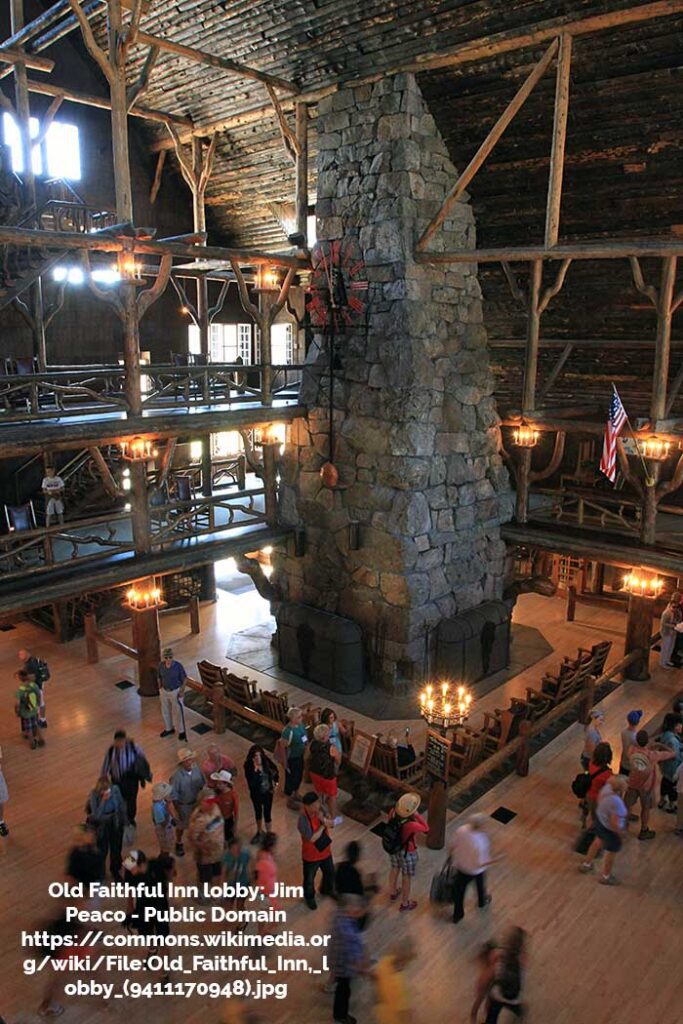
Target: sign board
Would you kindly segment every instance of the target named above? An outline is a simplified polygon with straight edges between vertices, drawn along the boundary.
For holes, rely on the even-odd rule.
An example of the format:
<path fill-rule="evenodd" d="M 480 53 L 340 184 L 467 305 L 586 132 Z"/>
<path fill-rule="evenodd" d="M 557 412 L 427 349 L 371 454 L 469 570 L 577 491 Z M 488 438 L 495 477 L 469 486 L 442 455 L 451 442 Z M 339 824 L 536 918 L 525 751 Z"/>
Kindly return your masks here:
<path fill-rule="evenodd" d="M 424 766 L 425 773 L 430 775 L 447 783 L 449 779 L 449 758 L 451 747 L 451 742 L 449 738 L 431 730 L 427 730 Z"/>
<path fill-rule="evenodd" d="M 376 743 L 376 736 L 368 734 L 360 730 L 355 730 L 353 737 L 350 751 L 348 757 L 349 763 L 366 775 L 370 765 Z"/>

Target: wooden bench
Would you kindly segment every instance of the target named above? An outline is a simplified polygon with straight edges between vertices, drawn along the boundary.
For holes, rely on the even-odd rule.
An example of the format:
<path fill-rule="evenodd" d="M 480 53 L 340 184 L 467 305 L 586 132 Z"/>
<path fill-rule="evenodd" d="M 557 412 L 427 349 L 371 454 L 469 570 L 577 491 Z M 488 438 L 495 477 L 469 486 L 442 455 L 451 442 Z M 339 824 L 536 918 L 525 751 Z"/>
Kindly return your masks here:
<path fill-rule="evenodd" d="M 289 707 L 288 695 L 284 693 L 281 694 L 275 691 L 261 690 L 259 693 L 261 708 L 264 714 L 275 721 L 281 722 L 283 726 L 287 724 L 288 720 L 287 714 Z"/>
<path fill-rule="evenodd" d="M 456 779 L 461 779 L 476 765 L 484 758 L 484 737 L 482 733 L 475 732 L 466 726 L 454 733 L 451 750 L 449 756 L 449 776 Z"/>
<path fill-rule="evenodd" d="M 261 706 L 260 693 L 255 682 L 244 677 L 238 676 L 226 669 L 223 669 L 226 694 L 230 699 L 241 705 L 254 709 L 259 709 Z"/>
<path fill-rule="evenodd" d="M 422 776 L 423 770 L 424 754 L 418 754 L 412 763 L 400 767 L 398 756 L 398 747 L 384 742 L 378 738 L 374 748 L 370 766 L 369 773 L 391 778 L 403 783 L 408 784 L 415 782 Z"/>

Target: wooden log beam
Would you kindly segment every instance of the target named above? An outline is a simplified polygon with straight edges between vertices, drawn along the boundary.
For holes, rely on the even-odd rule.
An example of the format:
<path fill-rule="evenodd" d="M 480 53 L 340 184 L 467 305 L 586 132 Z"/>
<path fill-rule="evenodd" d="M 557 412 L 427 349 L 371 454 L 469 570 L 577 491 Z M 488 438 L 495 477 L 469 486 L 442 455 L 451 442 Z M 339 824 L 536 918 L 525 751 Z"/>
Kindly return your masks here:
<path fill-rule="evenodd" d="M 99 643 L 109 647 L 121 653 L 134 660 L 137 660 L 138 651 L 135 648 L 103 633 L 98 630 L 96 633 L 96 638 Z"/>
<path fill-rule="evenodd" d="M 0 46 L 0 51 L 22 46 L 44 30 L 52 25 L 57 21 L 70 9 L 68 0 L 57 0 L 59 1 L 26 24 L 7 39 Z"/>
<path fill-rule="evenodd" d="M 569 104 L 570 77 L 572 48 L 572 36 L 566 33 L 561 35 L 556 77 L 554 117 L 549 180 L 546 210 L 545 235 L 545 244 L 549 247 L 557 244 L 559 236 L 560 213 Z"/>
<path fill-rule="evenodd" d="M 594 436 L 603 436 L 605 431 L 604 423 L 582 420 L 566 419 L 546 416 L 543 410 L 539 410 L 537 413 L 531 414 L 528 418 L 533 427 L 541 432 L 552 431 L 564 431 L 568 433 L 583 434 Z M 679 433 L 668 430 L 657 431 L 657 436 L 676 445 L 680 444 L 683 439 L 683 421 Z M 502 418 L 501 425 L 512 427 L 519 426 L 519 416 Z M 651 427 L 647 427 L 635 432 L 635 437 L 639 440 L 643 440 L 652 433 Z"/>
<path fill-rule="evenodd" d="M 663 262 L 657 305 L 657 331 L 655 351 L 655 363 L 653 373 L 652 396 L 650 411 L 652 426 L 656 430 L 659 422 L 665 418 L 667 407 L 667 393 L 670 359 L 670 351 L 672 320 L 672 308 L 677 270 L 677 256 L 668 256 Z"/>
<path fill-rule="evenodd" d="M 295 106 L 295 120 L 296 136 L 299 148 L 296 163 L 295 199 L 296 221 L 296 232 L 303 235 L 304 239 L 303 247 L 307 247 L 308 209 L 309 202 L 308 193 L 308 109 L 306 105 L 298 102 Z"/>
<path fill-rule="evenodd" d="M 479 148 L 446 197 L 440 209 L 435 215 L 416 244 L 416 252 L 424 252 L 432 237 L 447 218 L 450 211 L 463 194 L 506 130 L 547 70 L 558 49 L 558 41 L 554 40 L 496 122 Z"/>
<path fill-rule="evenodd" d="M 101 421 L 76 422 L 62 421 L 58 432 L 52 424 L 34 423 L 3 426 L 0 432 L 0 459 L 22 456 L 33 452 L 67 450 L 95 445 L 116 444 L 128 437 L 139 435 L 160 439 L 178 436 L 179 416 L 168 410 L 160 415 L 122 418 L 119 422 L 106 418 Z M 222 410 L 195 413 L 184 418 L 186 437 L 196 438 L 204 433 L 243 429 L 275 422 L 289 422 L 306 414 L 305 406 L 292 405 L 265 409 L 257 406 L 228 411 Z"/>
<path fill-rule="evenodd" d="M 3 63 L 15 66 L 22 66 L 30 70 L 34 70 L 49 73 L 54 69 L 55 62 L 48 58 L 40 57 L 36 55 L 26 54 L 20 51 L 12 49 L 0 49 L 0 63 Z"/>
<path fill-rule="evenodd" d="M 136 43 L 151 46 L 156 46 L 163 51 L 183 57 L 193 62 L 200 63 L 281 89 L 285 92 L 294 94 L 299 92 L 298 87 L 292 83 L 280 78 L 247 66 L 227 58 L 213 54 L 144 32 L 137 31 Z"/>
<path fill-rule="evenodd" d="M 632 256 L 650 258 L 683 255 L 683 241 L 674 241 L 654 239 L 636 239 L 629 241 L 614 239 L 561 244 L 553 247 L 535 246 L 507 247 L 439 252 L 415 252 L 415 259 L 417 263 L 452 264 L 462 263 L 529 262 L 536 259 L 545 260 L 561 260 L 566 258 L 577 260 L 626 259 Z"/>
<path fill-rule="evenodd" d="M 199 246 L 170 241 L 137 239 L 125 240 L 105 234 L 43 231 L 5 226 L 0 226 L 0 244 L 15 244 L 55 250 L 85 250 L 107 252 L 131 251 L 137 254 L 168 255 L 192 259 L 220 260 L 245 266 L 265 265 L 297 270 L 310 270 L 310 261 L 300 257 L 249 250 L 226 248 L 215 246 Z"/>
<path fill-rule="evenodd" d="M 29 80 L 28 89 L 30 93 L 52 96 L 63 96 L 64 100 L 77 104 L 111 111 L 111 100 L 50 83 Z M 128 112 L 130 116 L 176 126 L 180 129 L 192 129 L 193 123 L 189 118 L 178 115 L 172 114 L 135 104 Z"/>
<path fill-rule="evenodd" d="M 621 338 L 617 339 L 586 338 L 582 339 L 570 338 L 545 338 L 541 336 L 539 340 L 539 347 L 547 349 L 563 349 L 568 345 L 578 349 L 593 349 L 618 348 L 626 351 L 638 349 L 653 349 L 655 345 L 654 338 L 636 339 Z M 509 338 L 503 339 L 489 338 L 487 344 L 490 349 L 519 349 L 524 348 L 526 343 L 524 338 Z M 679 339 L 672 339 L 671 344 L 672 348 L 683 349 L 683 338 Z"/>
<path fill-rule="evenodd" d="M 606 538 L 605 533 L 564 525 L 560 528 L 554 525 L 534 522 L 525 524 L 509 523 L 502 526 L 501 535 L 508 544 L 531 546 L 556 553 L 575 555 L 580 558 L 591 559 L 623 568 L 640 568 L 657 573 L 680 576 L 682 552 L 667 549 L 643 546 L 638 540 L 629 541 L 626 537 L 611 535 Z"/>
<path fill-rule="evenodd" d="M 139 582 L 152 575 L 161 576 L 212 563 L 217 560 L 257 550 L 267 545 L 283 544 L 294 534 L 291 527 L 280 527 L 276 529 L 263 528 L 240 536 L 227 537 L 221 540 L 195 544 L 192 548 L 174 549 L 123 559 L 100 566 L 93 564 L 88 569 L 87 585 L 89 593 Z M 34 579 L 23 580 L 16 586 L 5 585 L 0 594 L 0 615 L 6 612 L 18 613 L 62 599 L 77 596 L 83 593 L 83 575 L 70 573 L 67 565 L 65 571 L 42 578 L 40 588 L 36 587 Z"/>

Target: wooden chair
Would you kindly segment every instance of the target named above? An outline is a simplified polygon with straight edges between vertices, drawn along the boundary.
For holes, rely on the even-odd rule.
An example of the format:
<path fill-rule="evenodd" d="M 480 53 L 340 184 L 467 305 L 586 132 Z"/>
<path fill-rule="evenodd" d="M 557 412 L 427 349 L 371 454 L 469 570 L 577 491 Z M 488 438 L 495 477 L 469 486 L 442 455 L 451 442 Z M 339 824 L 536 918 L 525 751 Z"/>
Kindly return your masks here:
<path fill-rule="evenodd" d="M 550 709 L 553 705 L 552 700 L 544 694 L 534 691 L 535 695 L 532 700 L 515 697 L 511 697 L 511 710 L 515 710 L 519 708 L 523 708 L 524 712 L 520 720 L 516 726 L 516 733 L 514 739 L 519 733 L 519 726 L 523 720 L 533 723 L 542 718 Z"/>
<path fill-rule="evenodd" d="M 449 776 L 458 779 L 462 778 L 484 758 L 484 738 L 482 734 L 476 732 L 466 727 L 454 733 L 451 750 L 449 756 Z"/>
<path fill-rule="evenodd" d="M 4 505 L 5 518 L 7 531 L 9 533 L 19 533 L 37 529 L 37 525 L 33 502 L 30 501 L 24 504 L 15 506 L 8 505 Z"/>
<path fill-rule="evenodd" d="M 28 562 L 42 562 L 45 558 L 45 549 L 43 541 L 39 538 L 32 540 L 21 539 L 21 534 L 38 529 L 33 503 L 30 501 L 24 504 L 16 506 L 4 505 L 5 522 L 7 534 L 16 538 L 16 546 L 11 540 L 8 544 L 7 550 L 12 551 L 17 548 L 12 560 L 17 566 L 23 566 Z"/>
<path fill-rule="evenodd" d="M 286 693 L 279 693 L 275 691 L 261 690 L 259 693 L 260 697 L 262 713 L 276 721 L 285 724 L 288 722 L 287 714 L 289 707 L 288 697 Z"/>
<path fill-rule="evenodd" d="M 606 662 L 612 646 L 612 641 L 605 640 L 593 645 L 589 650 L 579 648 L 579 656 L 585 656 L 587 660 L 592 662 L 591 674 L 597 677 L 601 676 L 605 669 Z"/>
<path fill-rule="evenodd" d="M 224 681 L 227 696 L 235 702 L 251 708 L 254 710 L 260 710 L 260 694 L 254 681 L 236 675 L 226 670 L 223 670 Z"/>
<path fill-rule="evenodd" d="M 399 766 L 397 746 L 385 743 L 378 739 L 375 745 L 370 766 L 384 774 L 404 782 L 411 782 L 421 776 L 423 770 L 424 754 L 418 754 L 414 762 L 404 766 Z"/>
<path fill-rule="evenodd" d="M 224 686 L 224 669 L 205 660 L 197 663 L 200 679 L 203 685 L 212 688 L 217 685 Z"/>
<path fill-rule="evenodd" d="M 484 725 L 481 731 L 482 745 L 484 756 L 489 756 L 517 737 L 519 733 L 519 724 L 527 717 L 529 709 L 528 703 L 524 701 L 518 701 L 513 698 L 509 708 L 504 710 L 497 709 L 493 712 L 484 712 Z"/>

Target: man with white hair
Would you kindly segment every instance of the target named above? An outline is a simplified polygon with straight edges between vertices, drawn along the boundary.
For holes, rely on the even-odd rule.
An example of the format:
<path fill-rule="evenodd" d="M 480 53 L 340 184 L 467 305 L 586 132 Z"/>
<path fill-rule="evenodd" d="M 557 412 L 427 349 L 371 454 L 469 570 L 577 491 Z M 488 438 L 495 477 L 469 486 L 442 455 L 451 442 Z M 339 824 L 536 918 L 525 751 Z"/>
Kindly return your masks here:
<path fill-rule="evenodd" d="M 490 903 L 492 898 L 486 891 L 485 876 L 486 869 L 492 862 L 490 841 L 485 829 L 486 817 L 482 814 L 473 814 L 468 822 L 456 829 L 450 849 L 450 858 L 454 876 L 454 889 L 453 893 L 454 905 L 453 921 L 457 924 L 464 916 L 464 898 L 468 886 L 472 881 L 476 883 L 479 909 L 483 909 Z"/>

